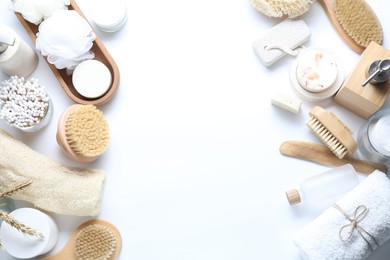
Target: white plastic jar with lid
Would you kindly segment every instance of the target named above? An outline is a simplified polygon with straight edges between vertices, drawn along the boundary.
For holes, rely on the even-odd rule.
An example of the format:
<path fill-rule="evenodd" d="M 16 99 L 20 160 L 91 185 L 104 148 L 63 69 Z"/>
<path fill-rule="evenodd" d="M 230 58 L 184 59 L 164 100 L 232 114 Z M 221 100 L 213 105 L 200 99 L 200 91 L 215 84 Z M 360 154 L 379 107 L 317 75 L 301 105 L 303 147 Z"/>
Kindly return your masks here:
<path fill-rule="evenodd" d="M 311 176 L 301 181 L 298 188 L 292 189 L 286 192 L 287 199 L 291 205 L 301 203 L 310 204 L 319 203 L 323 200 L 333 200 L 333 204 L 339 196 L 344 194 L 351 190 L 359 184 L 359 181 L 355 170 L 351 164 L 345 164 L 345 165 Z"/>
<path fill-rule="evenodd" d="M 102 0 L 98 0 L 93 2 L 93 8 L 91 8 L 91 18 L 96 27 L 101 30 L 107 32 L 114 32 L 119 30 L 126 24 L 127 20 L 127 9 L 126 4 L 124 0 L 116 0 L 108 1 Z"/>

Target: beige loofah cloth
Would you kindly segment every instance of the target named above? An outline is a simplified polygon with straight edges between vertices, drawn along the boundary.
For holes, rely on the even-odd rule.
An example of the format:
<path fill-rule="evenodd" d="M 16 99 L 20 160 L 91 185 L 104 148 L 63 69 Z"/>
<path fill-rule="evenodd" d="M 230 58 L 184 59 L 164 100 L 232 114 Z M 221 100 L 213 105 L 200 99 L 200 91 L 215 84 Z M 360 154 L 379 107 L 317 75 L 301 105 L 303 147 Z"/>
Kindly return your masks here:
<path fill-rule="evenodd" d="M 298 17 L 308 11 L 313 1 L 311 0 L 251 0 L 252 5 L 259 11 L 266 15 L 270 17 L 281 17 L 286 16 L 290 18 Z"/>
<path fill-rule="evenodd" d="M 72 168 L 64 166 L 43 155 L 33 150 L 21 142 L 15 139 L 3 130 L 0 130 L 0 191 L 4 190 L 26 180 L 31 180 L 32 184 L 25 189 L 16 194 L 11 198 L 30 202 L 41 209 L 60 214 L 80 216 L 95 216 L 100 213 L 101 200 L 103 192 L 105 177 L 103 170 Z"/>

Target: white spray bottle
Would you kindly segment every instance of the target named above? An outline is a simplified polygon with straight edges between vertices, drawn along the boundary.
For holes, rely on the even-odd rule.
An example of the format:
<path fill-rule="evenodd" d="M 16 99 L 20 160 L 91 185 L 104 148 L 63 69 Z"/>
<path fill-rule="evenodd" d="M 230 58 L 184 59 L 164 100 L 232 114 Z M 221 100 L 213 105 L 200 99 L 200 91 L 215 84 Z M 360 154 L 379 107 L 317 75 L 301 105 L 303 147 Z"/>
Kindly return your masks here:
<path fill-rule="evenodd" d="M 35 51 L 24 41 L 10 28 L 0 23 L 0 68 L 3 72 L 9 76 L 16 75 L 22 77 L 26 77 L 30 75 L 35 69 L 37 65 L 39 60 L 37 55 Z"/>

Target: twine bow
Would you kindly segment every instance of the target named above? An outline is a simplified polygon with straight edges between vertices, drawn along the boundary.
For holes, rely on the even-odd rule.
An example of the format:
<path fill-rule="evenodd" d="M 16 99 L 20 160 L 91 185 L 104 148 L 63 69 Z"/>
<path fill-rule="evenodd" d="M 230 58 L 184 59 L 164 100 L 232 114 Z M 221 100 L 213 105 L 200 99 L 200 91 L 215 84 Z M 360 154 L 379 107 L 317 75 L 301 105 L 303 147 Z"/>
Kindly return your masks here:
<path fill-rule="evenodd" d="M 339 205 L 335 204 L 334 204 L 333 208 L 335 208 L 344 215 L 346 219 L 347 219 L 351 222 L 350 223 L 345 225 L 340 228 L 339 233 L 339 237 L 341 241 L 345 242 L 351 238 L 353 234 L 354 230 L 356 230 L 367 244 L 371 251 L 373 251 L 373 248 L 372 243 L 373 243 L 377 246 L 379 245 L 378 244 L 375 238 L 368 232 L 362 227 L 358 223 L 363 220 L 366 216 L 368 213 L 368 208 L 364 205 L 360 205 L 355 209 L 353 218 L 349 217 L 345 211 L 343 211 Z M 347 233 L 344 231 L 348 230 L 349 229 Z"/>

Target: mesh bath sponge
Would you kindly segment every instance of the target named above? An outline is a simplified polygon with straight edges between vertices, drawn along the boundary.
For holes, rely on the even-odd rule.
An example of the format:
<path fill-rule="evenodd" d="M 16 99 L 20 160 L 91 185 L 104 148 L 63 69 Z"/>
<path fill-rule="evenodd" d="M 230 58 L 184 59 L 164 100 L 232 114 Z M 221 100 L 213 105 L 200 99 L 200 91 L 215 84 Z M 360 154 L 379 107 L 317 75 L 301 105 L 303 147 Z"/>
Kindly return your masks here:
<path fill-rule="evenodd" d="M 297 17 L 303 14 L 308 11 L 313 1 L 311 0 L 251 0 L 252 5 L 259 11 L 266 15 L 270 17 L 280 17 L 287 16 L 291 18 Z"/>

